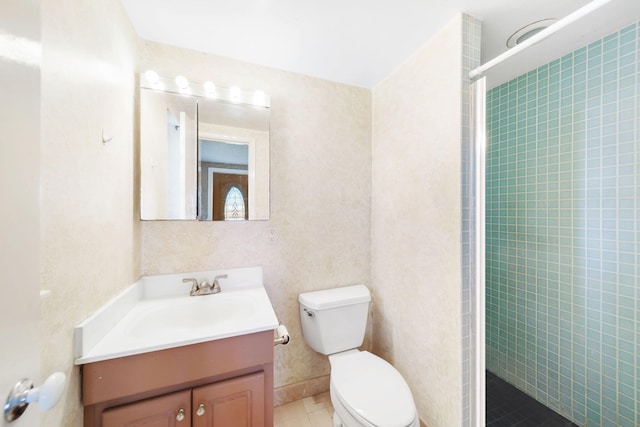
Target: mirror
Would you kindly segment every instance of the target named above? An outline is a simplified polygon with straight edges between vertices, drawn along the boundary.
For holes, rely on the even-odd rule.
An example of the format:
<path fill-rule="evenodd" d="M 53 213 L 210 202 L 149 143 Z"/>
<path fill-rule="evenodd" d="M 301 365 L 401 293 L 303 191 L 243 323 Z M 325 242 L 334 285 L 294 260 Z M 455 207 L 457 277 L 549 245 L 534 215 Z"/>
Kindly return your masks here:
<path fill-rule="evenodd" d="M 244 92 L 237 88 L 213 88 L 193 83 L 185 88 L 168 79 L 148 79 L 144 73 L 141 77 L 140 105 L 141 153 L 141 220 L 269 220 L 269 118 L 268 98 L 261 92 Z"/>
<path fill-rule="evenodd" d="M 214 99 L 204 99 L 199 102 L 198 140 L 199 148 L 198 166 L 199 174 L 199 220 L 248 220 L 269 219 L 269 110 L 265 108 L 256 108 L 248 105 L 234 104 Z"/>
<path fill-rule="evenodd" d="M 142 88 L 140 96 L 140 119 L 141 137 L 140 141 L 141 159 L 141 220 L 161 220 L 196 219 L 197 215 L 197 105 L 192 99 L 176 94 Z"/>

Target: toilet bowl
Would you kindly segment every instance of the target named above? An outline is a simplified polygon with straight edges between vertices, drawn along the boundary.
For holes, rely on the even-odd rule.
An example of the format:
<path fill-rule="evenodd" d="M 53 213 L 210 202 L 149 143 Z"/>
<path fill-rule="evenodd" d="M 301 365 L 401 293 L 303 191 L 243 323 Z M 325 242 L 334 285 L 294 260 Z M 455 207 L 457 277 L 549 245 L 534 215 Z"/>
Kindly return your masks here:
<path fill-rule="evenodd" d="M 416 427 L 420 425 L 411 392 L 406 382 L 399 372 L 391 365 L 379 357 L 365 351 L 352 351 L 329 356 L 331 371 L 330 392 L 335 411 L 345 427 L 359 426 L 374 427 Z"/>
<path fill-rule="evenodd" d="M 390 364 L 381 358 L 369 352 L 357 350 L 364 338 L 370 295 L 368 288 L 362 285 L 344 287 L 299 294 L 301 324 L 305 340 L 314 350 L 329 356 L 331 368 L 330 383 L 330 395 L 334 410 L 334 427 L 419 427 L 419 420 L 410 389 L 401 374 Z"/>

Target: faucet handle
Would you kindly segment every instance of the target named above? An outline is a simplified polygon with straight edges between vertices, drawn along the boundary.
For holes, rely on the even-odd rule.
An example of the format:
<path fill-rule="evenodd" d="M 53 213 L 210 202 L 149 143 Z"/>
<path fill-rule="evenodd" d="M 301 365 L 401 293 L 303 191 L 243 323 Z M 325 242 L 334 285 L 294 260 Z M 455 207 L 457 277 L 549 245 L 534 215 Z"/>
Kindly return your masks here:
<path fill-rule="evenodd" d="M 212 288 L 214 293 L 222 292 L 218 281 L 220 279 L 224 279 L 228 278 L 228 275 L 226 274 L 222 275 L 215 276 L 213 281 Z"/>
<path fill-rule="evenodd" d="M 221 275 L 215 276 L 213 281 L 214 285 L 220 286 L 219 285 L 218 279 L 226 279 L 228 278 L 228 274 L 223 274 L 225 275 Z"/>
<path fill-rule="evenodd" d="M 192 287 L 190 293 L 192 296 L 200 289 L 200 285 L 198 283 L 197 279 L 193 278 L 186 278 L 182 279 L 182 282 L 185 283 L 191 282 L 192 283 Z"/>

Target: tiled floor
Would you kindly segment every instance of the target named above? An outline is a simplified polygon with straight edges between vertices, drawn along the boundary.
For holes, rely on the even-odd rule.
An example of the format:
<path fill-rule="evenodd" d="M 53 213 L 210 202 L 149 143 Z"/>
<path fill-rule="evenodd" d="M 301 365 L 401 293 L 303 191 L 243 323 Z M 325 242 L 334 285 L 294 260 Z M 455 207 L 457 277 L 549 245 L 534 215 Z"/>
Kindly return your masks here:
<path fill-rule="evenodd" d="M 486 427 L 492 427 L 579 427 L 574 424 L 493 374 L 487 371 L 486 376 Z"/>
<path fill-rule="evenodd" d="M 274 427 L 333 427 L 332 414 L 333 416 L 333 409 L 331 404 L 329 391 L 315 396 L 305 398 L 301 400 L 282 405 L 274 408 Z"/>
<path fill-rule="evenodd" d="M 487 392 L 486 396 L 487 414 L 486 427 L 579 427 L 569 421 L 493 374 L 487 371 L 486 376 Z M 332 417 L 333 413 L 329 392 L 321 394 L 279 406 L 274 409 L 274 427 L 333 427 Z"/>

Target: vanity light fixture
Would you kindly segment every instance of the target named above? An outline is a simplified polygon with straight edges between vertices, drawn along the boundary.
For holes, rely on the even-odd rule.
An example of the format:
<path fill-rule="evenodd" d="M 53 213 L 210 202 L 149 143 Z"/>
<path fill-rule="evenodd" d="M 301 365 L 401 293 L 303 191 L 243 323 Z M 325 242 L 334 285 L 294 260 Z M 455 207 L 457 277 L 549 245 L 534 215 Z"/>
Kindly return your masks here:
<path fill-rule="evenodd" d="M 241 102 L 242 98 L 242 93 L 241 89 L 237 86 L 232 86 L 229 90 L 230 97 L 230 101 L 236 103 L 237 103 Z"/>
<path fill-rule="evenodd" d="M 148 70 L 140 75 L 140 87 L 150 89 L 163 91 L 206 98 L 210 98 L 240 104 L 250 105 L 259 108 L 270 108 L 270 97 L 262 90 L 243 90 L 238 86 L 226 87 L 216 86 L 212 81 L 207 81 L 203 83 L 191 82 L 184 76 L 180 75 L 172 79 L 161 77 L 153 70 Z"/>
<path fill-rule="evenodd" d="M 216 88 L 215 84 L 210 81 L 206 81 L 203 86 L 204 86 L 205 94 L 207 97 L 214 98 L 216 95 Z"/>

